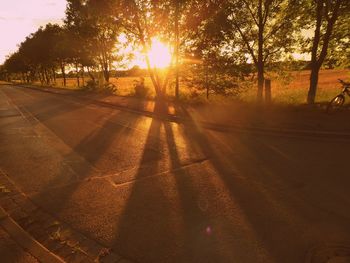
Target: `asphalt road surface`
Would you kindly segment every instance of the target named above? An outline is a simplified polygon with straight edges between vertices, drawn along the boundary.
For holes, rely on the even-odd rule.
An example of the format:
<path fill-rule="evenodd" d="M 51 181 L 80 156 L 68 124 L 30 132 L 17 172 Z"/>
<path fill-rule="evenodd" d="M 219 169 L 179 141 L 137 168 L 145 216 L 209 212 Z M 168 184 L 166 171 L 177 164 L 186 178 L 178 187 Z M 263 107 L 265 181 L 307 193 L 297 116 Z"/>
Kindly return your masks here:
<path fill-rule="evenodd" d="M 312 249 L 333 244 L 350 245 L 350 174 L 349 169 L 350 141 L 333 139 L 261 135 L 252 133 L 220 132 L 202 128 L 194 119 L 192 124 L 179 124 L 92 104 L 74 97 L 64 96 L 11 86 L 0 86 L 0 167 L 33 201 L 71 226 L 123 256 L 137 262 L 303 262 Z"/>

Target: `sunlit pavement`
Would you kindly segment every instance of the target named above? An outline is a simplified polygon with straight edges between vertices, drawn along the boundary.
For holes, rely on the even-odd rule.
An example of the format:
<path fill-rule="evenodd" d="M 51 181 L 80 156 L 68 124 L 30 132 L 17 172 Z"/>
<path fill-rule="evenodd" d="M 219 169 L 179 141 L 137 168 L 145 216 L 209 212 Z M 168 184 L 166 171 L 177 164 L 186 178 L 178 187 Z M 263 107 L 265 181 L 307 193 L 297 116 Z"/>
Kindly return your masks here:
<path fill-rule="evenodd" d="M 0 92 L 0 167 L 34 202 L 83 233 L 106 246 L 111 247 L 121 255 L 137 262 L 304 262 L 307 257 L 314 263 L 310 250 L 325 246 L 350 246 L 350 217 L 349 170 L 348 166 L 350 141 L 315 138 L 295 138 L 215 131 L 204 129 L 193 120 L 193 125 L 182 125 L 97 105 L 71 98 L 63 98 L 53 94 L 1 85 Z"/>

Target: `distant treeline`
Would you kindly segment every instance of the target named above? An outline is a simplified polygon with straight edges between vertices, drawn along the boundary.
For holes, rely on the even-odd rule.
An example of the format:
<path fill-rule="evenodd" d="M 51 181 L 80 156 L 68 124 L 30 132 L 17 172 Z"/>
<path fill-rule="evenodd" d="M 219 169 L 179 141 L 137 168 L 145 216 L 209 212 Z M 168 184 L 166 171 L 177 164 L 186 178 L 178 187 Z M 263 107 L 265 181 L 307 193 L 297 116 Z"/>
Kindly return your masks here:
<path fill-rule="evenodd" d="M 116 69 L 110 70 L 110 77 L 145 77 L 149 76 L 148 70 L 146 69 L 141 68 L 138 66 L 133 66 L 132 68 L 123 70 L 114 70 Z M 76 73 L 75 70 L 72 69 L 65 74 L 67 78 L 74 78 L 76 77 Z M 57 72 L 56 75 L 56 77 L 63 78 L 63 76 L 61 72 Z M 90 76 L 88 72 L 84 72 L 84 77 L 85 77 L 89 78 Z M 100 74 L 104 72 L 102 72 L 95 72 Z"/>

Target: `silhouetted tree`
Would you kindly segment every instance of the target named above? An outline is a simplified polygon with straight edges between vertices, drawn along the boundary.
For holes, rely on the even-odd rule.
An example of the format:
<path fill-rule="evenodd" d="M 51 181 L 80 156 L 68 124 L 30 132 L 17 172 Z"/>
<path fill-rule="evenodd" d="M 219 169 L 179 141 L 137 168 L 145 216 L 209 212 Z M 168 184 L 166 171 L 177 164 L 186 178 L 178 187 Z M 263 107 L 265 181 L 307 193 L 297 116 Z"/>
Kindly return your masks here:
<path fill-rule="evenodd" d="M 222 1 L 217 8 L 217 13 L 209 21 L 206 26 L 209 34 L 209 38 L 215 37 L 220 40 L 223 47 L 227 47 L 232 46 L 232 54 L 239 52 L 250 56 L 251 62 L 255 65 L 258 76 L 258 89 L 257 96 L 258 102 L 262 100 L 263 94 L 264 76 L 266 64 L 269 62 L 282 59 L 284 54 L 292 51 L 295 36 L 293 34 L 296 28 L 295 22 L 300 15 L 299 10 L 301 6 L 301 1 L 295 0 L 256 0 L 250 1 L 242 0 L 231 0 L 227 1 Z"/>
<path fill-rule="evenodd" d="M 308 104 L 314 104 L 316 96 L 319 72 L 320 69 L 327 56 L 329 46 L 335 36 L 334 32 L 337 28 L 336 24 L 339 17 L 349 14 L 349 2 L 346 0 L 309 0 L 304 5 L 305 9 L 304 10 L 305 20 L 310 22 L 314 30 L 314 35 L 311 42 L 311 61 L 310 66 L 311 70 L 310 81 L 310 85 L 307 100 Z M 340 39 L 337 40 L 343 39 L 344 33 L 349 32 L 349 25 L 344 25 L 339 27 L 338 36 Z M 308 38 L 305 42 L 308 43 Z"/>
<path fill-rule="evenodd" d="M 68 0 L 68 3 L 66 13 L 67 16 L 65 22 L 71 33 L 71 37 L 75 39 L 76 68 L 80 64 L 84 70 L 85 66 L 89 69 L 97 64 L 99 65 L 103 73 L 105 81 L 108 82 L 110 77 L 110 71 L 113 67 L 113 63 L 121 60 L 121 56 L 117 56 L 117 50 L 118 36 L 120 32 L 120 26 L 111 14 L 111 10 L 113 1 L 105 0 L 90 0 L 84 1 Z"/>

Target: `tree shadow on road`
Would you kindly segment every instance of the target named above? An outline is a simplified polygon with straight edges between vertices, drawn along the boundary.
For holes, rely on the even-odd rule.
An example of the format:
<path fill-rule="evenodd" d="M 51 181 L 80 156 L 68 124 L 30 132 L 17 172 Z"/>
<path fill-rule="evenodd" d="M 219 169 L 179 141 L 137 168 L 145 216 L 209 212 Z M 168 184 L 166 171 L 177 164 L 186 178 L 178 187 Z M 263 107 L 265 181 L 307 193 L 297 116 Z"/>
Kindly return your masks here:
<path fill-rule="evenodd" d="M 279 176 L 262 169 L 263 163 L 258 167 L 254 166 L 257 162 L 249 162 L 249 160 L 245 160 L 243 156 L 247 156 L 242 150 L 249 152 L 250 158 L 259 159 L 262 153 L 258 151 L 255 141 L 250 137 L 243 134 L 236 134 L 237 141 L 239 141 L 237 152 L 241 151 L 243 155 L 241 159 L 241 156 L 233 157 L 218 149 L 218 145 L 214 146 L 211 142 L 210 136 L 201 131 L 196 121 L 191 118 L 190 114 L 186 114 L 186 110 L 182 109 L 188 119 L 193 129 L 186 129 L 188 138 L 194 138 L 193 143 L 197 144 L 210 159 L 210 163 L 231 196 L 231 203 L 238 207 L 242 217 L 242 224 L 241 228 L 244 229 L 247 240 L 238 236 L 235 238 L 242 238 L 241 243 L 246 245 L 245 249 L 247 254 L 252 253 L 252 258 L 259 256 L 254 260 L 264 262 L 268 260 L 274 262 L 287 262 L 278 245 L 282 245 L 287 235 L 291 240 L 298 239 L 298 233 L 289 231 L 290 229 L 283 229 L 280 233 L 272 231 L 275 227 L 282 228 L 292 222 L 286 216 L 291 208 L 284 205 L 276 195 L 263 187 L 256 176 L 260 177 L 271 176 L 272 181 Z M 225 230 L 234 235 L 237 231 L 236 226 L 229 222 Z M 270 227 L 271 219 L 275 220 L 276 216 L 280 220 L 273 223 L 274 227 Z M 254 250 L 262 250 L 254 256 Z M 286 245 L 283 249 L 290 250 Z M 247 241 L 253 243 L 247 245 Z M 228 236 L 226 232 L 226 238 L 229 240 Z"/>
<path fill-rule="evenodd" d="M 86 136 L 77 143 L 64 137 L 64 134 L 56 133 L 57 136 L 71 148 L 69 152 L 65 146 L 62 152 L 66 152 L 61 160 L 58 160 L 57 167 L 58 172 L 44 183 L 38 192 L 32 195 L 33 200 L 51 213 L 64 219 L 61 215 L 61 211 L 72 205 L 71 198 L 83 184 L 91 180 L 98 180 L 106 175 L 116 173 L 120 170 L 125 169 L 131 165 L 126 161 L 128 158 L 128 153 L 124 152 L 124 156 L 120 157 L 123 153 L 119 151 L 115 152 L 119 146 L 119 141 L 122 139 L 126 140 L 135 131 L 131 128 L 138 120 L 138 116 L 122 112 L 117 112 L 112 114 L 101 123 L 99 125 L 93 126 Z M 128 118 L 128 125 L 123 125 L 113 121 L 119 118 Z M 115 169 L 121 158 L 124 162 L 124 166 L 120 165 Z M 88 200 L 80 200 L 78 201 L 88 202 Z M 82 202 L 80 205 L 85 206 Z"/>
<path fill-rule="evenodd" d="M 118 220 L 113 248 L 123 253 L 127 257 L 143 262 L 232 262 L 237 259 L 259 262 L 292 262 L 296 259 L 286 260 L 285 255 L 290 249 L 289 244 L 297 246 L 298 244 L 285 240 L 286 236 L 291 240 L 298 240 L 299 235 L 296 224 L 303 224 L 292 216 L 298 210 L 281 198 L 281 194 L 265 188 L 257 176 L 268 176 L 272 181 L 277 180 L 286 187 L 290 182 L 284 182 L 275 171 L 251 166 L 257 164 L 238 158 L 232 159 L 221 152 L 212 144 L 212 140 L 188 114 L 186 124 L 182 125 L 184 134 L 175 134 L 171 123 L 153 119 L 146 144 L 152 144 L 158 137 L 157 147 L 161 144 L 166 144 L 166 156 L 170 163 L 168 172 L 162 172 L 155 161 L 149 170 L 142 167 L 147 164 L 142 160 L 150 154 L 146 147 L 127 200 L 122 214 Z M 193 173 L 183 165 L 176 136 L 183 136 L 189 147 L 199 149 L 208 160 L 207 164 L 209 168 L 200 168 Z M 265 153 L 244 135 L 237 135 L 238 140 L 243 148 L 249 152 L 249 158 L 256 158 Z M 149 181 L 139 179 L 146 175 L 150 177 Z M 287 200 L 295 201 L 293 197 L 286 197 Z M 187 113 L 182 107 L 178 112 Z M 228 192 L 227 196 L 218 189 Z M 203 205 L 203 196 L 207 203 Z M 211 170 L 212 174 L 207 175 Z"/>
<path fill-rule="evenodd" d="M 138 170 L 136 171 L 135 180 L 131 186 L 129 196 L 125 203 L 125 207 L 117 223 L 117 232 L 112 247 L 127 257 L 140 262 L 212 262 L 212 260 L 221 256 L 216 245 L 215 236 L 211 234 L 211 220 L 206 213 L 206 208 L 201 207 L 196 187 L 186 169 L 182 169 L 185 163 L 190 166 L 192 161 L 186 160 L 184 149 L 179 146 L 176 136 L 181 136 L 180 132 L 174 135 L 172 124 L 165 120 L 152 119 L 151 124 Z M 164 105 L 156 104 L 154 113 L 164 115 Z M 149 155 L 155 155 L 151 148 L 158 149 L 157 156 L 152 157 L 153 161 L 149 163 Z M 197 163 L 196 158 L 192 162 Z M 164 166 L 163 162 L 168 162 Z"/>
<path fill-rule="evenodd" d="M 289 262 L 302 261 L 308 247 L 313 244 L 328 238 L 327 233 L 320 241 L 314 236 L 305 234 L 318 218 L 315 214 L 320 212 L 310 203 L 308 194 L 304 194 L 303 187 L 304 177 L 315 173 L 315 168 L 302 166 L 303 162 L 297 157 L 305 151 L 305 147 L 301 142 L 299 147 L 289 150 L 293 142 L 288 142 L 289 146 L 281 144 L 281 151 L 270 142 L 282 140 L 277 138 L 262 137 L 238 133 L 227 138 L 235 138 L 231 146 L 229 139 L 224 140 L 220 146 L 218 142 L 218 137 L 224 137 L 224 134 L 201 131 L 200 126 L 188 113 L 186 117 L 190 120 L 189 124 L 192 128 L 185 129 L 190 142 L 196 144 L 210 160 L 212 166 L 225 186 L 231 197 L 231 203 L 238 206 L 243 216 L 245 231 L 255 243 L 252 248 L 258 250 L 261 257 L 255 260 L 278 262 Z M 229 224 L 227 230 L 230 234 L 237 232 L 235 224 Z M 329 226 L 333 221 L 332 216 L 325 212 L 321 217 L 329 218 Z M 290 249 L 298 252 L 294 257 L 286 258 L 286 254 L 291 256 Z M 322 165 L 316 169 L 326 176 L 328 172 L 322 171 Z M 341 226 L 336 232 L 342 233 Z M 212 143 L 215 136 L 216 145 Z M 226 147 L 230 150 L 222 151 Z M 303 235 L 308 236 L 303 240 Z M 251 253 L 251 248 L 246 252 Z M 185 108 L 181 111 L 186 113 Z"/>

